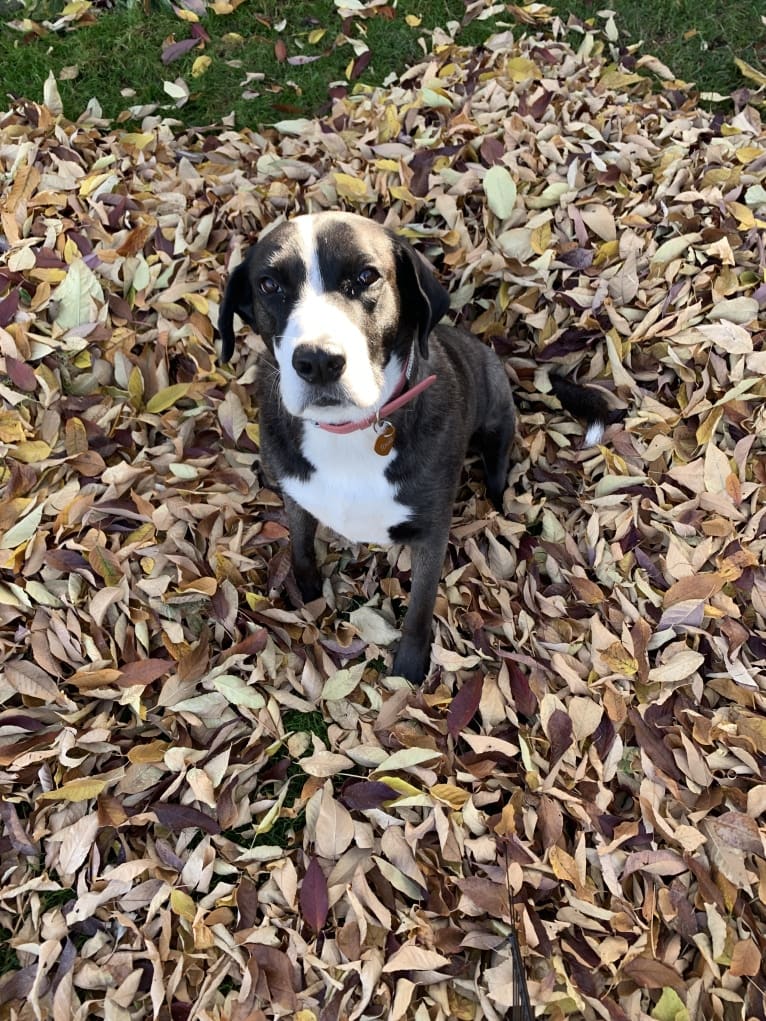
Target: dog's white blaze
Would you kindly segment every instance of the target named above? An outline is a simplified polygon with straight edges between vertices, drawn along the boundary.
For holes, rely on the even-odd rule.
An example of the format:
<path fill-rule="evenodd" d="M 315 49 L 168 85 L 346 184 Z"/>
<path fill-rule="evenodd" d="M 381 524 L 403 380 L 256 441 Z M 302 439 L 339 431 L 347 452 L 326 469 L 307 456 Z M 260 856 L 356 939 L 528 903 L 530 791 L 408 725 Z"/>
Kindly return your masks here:
<path fill-rule="evenodd" d="M 363 419 L 383 403 L 395 385 L 398 375 L 395 366 L 387 367 L 386 373 L 376 372 L 370 362 L 366 337 L 339 307 L 328 299 L 321 276 L 315 237 L 313 216 L 302 216 L 294 220 L 306 272 L 306 280 L 275 350 L 280 373 L 280 387 L 284 405 L 291 414 L 317 421 L 334 422 Z M 292 359 L 296 348 L 302 344 L 323 346 L 345 357 L 346 365 L 340 382 L 355 407 L 351 414 L 348 408 L 307 408 L 307 386 L 293 368 Z"/>
<path fill-rule="evenodd" d="M 307 482 L 289 476 L 281 481 L 282 487 L 292 498 L 322 523 L 349 541 L 382 544 L 391 544 L 389 529 L 408 520 L 411 510 L 396 499 L 396 487 L 385 477 L 385 470 L 396 455 L 381 456 L 373 450 L 374 434 L 371 428 L 345 434 L 333 434 L 313 425 L 306 425 L 301 451 L 316 470 Z"/>

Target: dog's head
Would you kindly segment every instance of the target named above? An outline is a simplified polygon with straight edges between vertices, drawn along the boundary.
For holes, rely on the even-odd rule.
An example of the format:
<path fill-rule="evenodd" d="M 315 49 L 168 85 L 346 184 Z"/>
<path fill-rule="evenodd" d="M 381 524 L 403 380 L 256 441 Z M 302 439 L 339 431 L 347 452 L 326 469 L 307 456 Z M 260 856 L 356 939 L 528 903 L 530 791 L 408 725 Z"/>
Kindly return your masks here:
<path fill-rule="evenodd" d="M 328 212 L 298 217 L 278 225 L 256 243 L 229 278 L 219 316 L 223 360 L 227 362 L 234 350 L 233 316 L 236 312 L 264 341 L 277 360 L 281 399 L 289 414 L 322 422 L 360 421 L 383 405 L 392 395 L 415 342 L 423 357 L 427 357 L 428 335 L 450 305 L 448 296 L 425 261 L 403 239 L 379 225 L 354 214 Z"/>

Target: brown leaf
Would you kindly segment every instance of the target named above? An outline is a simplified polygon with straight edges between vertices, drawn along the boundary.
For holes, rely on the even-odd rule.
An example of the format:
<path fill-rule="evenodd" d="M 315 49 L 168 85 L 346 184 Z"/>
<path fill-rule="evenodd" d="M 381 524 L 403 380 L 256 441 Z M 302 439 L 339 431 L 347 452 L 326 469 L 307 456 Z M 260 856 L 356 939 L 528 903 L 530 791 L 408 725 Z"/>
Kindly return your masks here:
<path fill-rule="evenodd" d="M 300 890 L 300 904 L 302 916 L 309 926 L 318 934 L 324 927 L 329 909 L 327 882 L 317 858 L 311 857 Z"/>
<path fill-rule="evenodd" d="M 477 712 L 483 687 L 483 674 L 477 673 L 472 676 L 470 680 L 464 683 L 451 701 L 447 716 L 447 724 L 449 732 L 453 738 L 456 738 Z"/>
<path fill-rule="evenodd" d="M 638 956 L 629 961 L 622 969 L 622 973 L 634 981 L 639 988 L 658 989 L 669 987 L 680 993 L 685 993 L 685 983 L 677 971 L 661 961 L 643 956 Z"/>
<path fill-rule="evenodd" d="M 752 939 L 745 939 L 737 942 L 732 951 L 731 962 L 728 971 L 734 976 L 757 976 L 762 968 L 763 962 L 761 953 L 758 947 Z"/>

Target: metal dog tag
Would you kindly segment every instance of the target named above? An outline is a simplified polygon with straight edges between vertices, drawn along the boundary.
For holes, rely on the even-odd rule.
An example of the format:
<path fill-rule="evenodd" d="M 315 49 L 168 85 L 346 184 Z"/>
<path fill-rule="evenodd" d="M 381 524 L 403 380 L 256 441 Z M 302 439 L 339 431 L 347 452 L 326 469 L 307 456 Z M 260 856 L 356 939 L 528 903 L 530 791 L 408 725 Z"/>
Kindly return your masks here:
<path fill-rule="evenodd" d="M 396 429 L 388 420 L 375 424 L 375 430 L 377 434 L 374 444 L 374 451 L 381 456 L 385 456 L 389 454 L 393 448 L 396 436 Z"/>

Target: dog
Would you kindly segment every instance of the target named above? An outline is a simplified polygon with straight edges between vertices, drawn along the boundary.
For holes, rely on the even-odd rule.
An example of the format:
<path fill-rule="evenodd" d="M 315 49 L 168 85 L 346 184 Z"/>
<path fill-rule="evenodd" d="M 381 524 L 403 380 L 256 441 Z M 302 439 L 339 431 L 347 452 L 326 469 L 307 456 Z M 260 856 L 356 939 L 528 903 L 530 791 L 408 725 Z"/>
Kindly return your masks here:
<path fill-rule="evenodd" d="M 428 263 L 403 238 L 373 221 L 346 212 L 321 212 L 283 221 L 261 237 L 231 274 L 220 306 L 219 325 L 224 363 L 234 354 L 234 313 L 263 338 L 267 351 L 255 385 L 259 407 L 261 463 L 266 475 L 282 492 L 291 538 L 291 559 L 295 580 L 305 603 L 319 596 L 323 587 L 313 544 L 318 521 L 351 542 L 407 543 L 411 551 L 411 592 L 391 673 L 420 684 L 429 668 L 433 612 L 448 541 L 453 506 L 469 444 L 481 452 L 488 498 L 501 512 L 515 432 L 515 402 L 505 369 L 495 353 L 466 330 L 440 323 L 449 308 L 449 297 Z M 585 405 L 592 420 L 604 411 L 597 401 Z M 583 388 L 565 383 L 575 401 Z"/>

